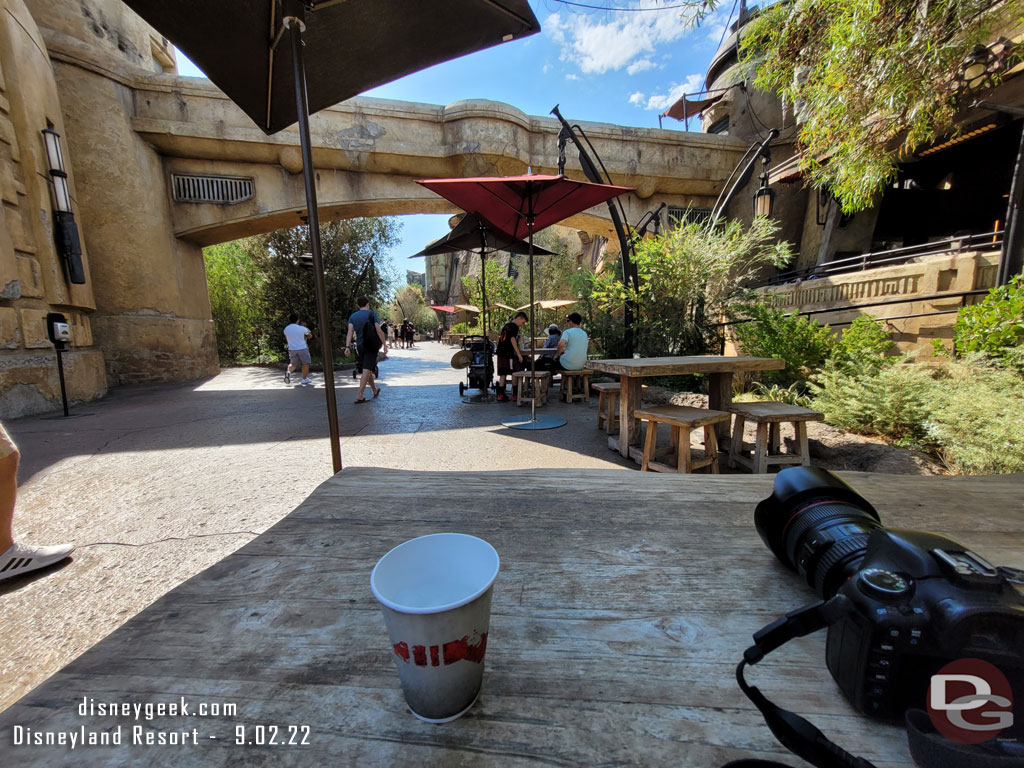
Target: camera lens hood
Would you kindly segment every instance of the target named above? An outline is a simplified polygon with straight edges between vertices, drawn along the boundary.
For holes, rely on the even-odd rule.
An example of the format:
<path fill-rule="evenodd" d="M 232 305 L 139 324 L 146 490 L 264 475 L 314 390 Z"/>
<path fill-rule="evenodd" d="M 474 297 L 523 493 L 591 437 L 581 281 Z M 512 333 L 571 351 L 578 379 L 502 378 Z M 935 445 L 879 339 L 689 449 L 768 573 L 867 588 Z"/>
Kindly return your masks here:
<path fill-rule="evenodd" d="M 755 526 L 761 538 L 779 560 L 792 570 L 797 570 L 788 557 L 785 546 L 785 534 L 795 514 L 811 503 L 821 501 L 842 502 L 861 509 L 880 522 L 878 514 L 871 504 L 853 489 L 850 485 L 828 470 L 815 467 L 797 466 L 784 469 L 777 473 L 771 495 L 759 503 L 755 509 Z"/>

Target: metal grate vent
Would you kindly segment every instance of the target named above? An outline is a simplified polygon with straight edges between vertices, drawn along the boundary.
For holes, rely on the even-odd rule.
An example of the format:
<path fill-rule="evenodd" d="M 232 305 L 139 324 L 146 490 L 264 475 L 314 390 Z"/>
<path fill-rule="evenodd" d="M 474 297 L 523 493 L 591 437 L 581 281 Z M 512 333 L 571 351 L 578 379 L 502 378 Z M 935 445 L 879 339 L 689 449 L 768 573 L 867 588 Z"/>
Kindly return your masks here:
<path fill-rule="evenodd" d="M 705 222 L 709 220 L 712 212 L 711 209 L 701 208 L 668 207 L 668 217 L 669 221 L 674 223 L 699 222 Z"/>
<path fill-rule="evenodd" d="M 178 202 L 227 204 L 234 204 L 254 198 L 254 179 L 250 177 L 234 177 L 224 176 L 171 174 L 174 200 Z"/>

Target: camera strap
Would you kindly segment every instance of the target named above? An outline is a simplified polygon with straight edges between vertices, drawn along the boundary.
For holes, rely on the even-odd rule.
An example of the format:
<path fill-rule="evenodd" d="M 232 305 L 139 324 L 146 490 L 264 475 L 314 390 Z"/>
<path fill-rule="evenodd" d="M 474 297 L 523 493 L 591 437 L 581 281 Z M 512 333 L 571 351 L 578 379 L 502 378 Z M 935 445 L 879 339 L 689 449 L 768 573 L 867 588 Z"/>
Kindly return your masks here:
<path fill-rule="evenodd" d="M 747 683 L 744 676 L 745 666 L 757 663 L 766 655 L 792 639 L 818 631 L 832 623 L 849 610 L 849 600 L 843 596 L 836 597 L 789 613 L 754 634 L 755 645 L 747 649 L 736 671 L 737 682 L 742 690 L 762 714 L 768 727 L 783 746 L 817 768 L 876 768 L 865 759 L 850 754 L 830 740 L 808 720 L 769 701 L 758 688 Z M 743 761 L 729 764 L 733 768 L 757 764 Z"/>

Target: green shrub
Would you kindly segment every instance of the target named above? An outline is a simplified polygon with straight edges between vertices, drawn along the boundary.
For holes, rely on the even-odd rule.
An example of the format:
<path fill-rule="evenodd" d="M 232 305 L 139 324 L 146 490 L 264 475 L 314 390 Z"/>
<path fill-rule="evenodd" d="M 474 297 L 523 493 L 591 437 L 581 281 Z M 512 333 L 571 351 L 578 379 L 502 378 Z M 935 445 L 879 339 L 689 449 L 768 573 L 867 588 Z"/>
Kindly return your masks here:
<path fill-rule="evenodd" d="M 753 382 L 750 392 L 734 397 L 735 402 L 761 401 L 765 400 L 785 403 L 810 408 L 812 398 L 803 391 L 803 387 L 798 384 L 787 387 L 783 387 L 776 385 L 766 385 L 760 382 Z"/>
<path fill-rule="evenodd" d="M 988 474 L 1024 472 L 1024 381 L 1013 372 L 983 365 L 973 361 L 952 363 L 933 385 L 926 401 L 931 415 L 924 423 L 927 438 L 936 445 L 940 456 L 950 470 L 958 474 Z"/>
<path fill-rule="evenodd" d="M 926 436 L 925 423 L 929 419 L 934 386 L 931 372 L 923 366 L 906 363 L 875 368 L 869 365 L 856 369 L 831 362 L 812 381 L 810 387 L 814 396 L 813 407 L 825 413 L 825 422 L 853 432 L 878 435 L 900 440 L 920 441 Z"/>
<path fill-rule="evenodd" d="M 1024 343 L 1024 276 L 1018 275 L 1009 284 L 993 288 L 980 304 L 964 307 L 959 310 L 954 329 L 954 351 L 959 356 L 975 353 L 983 353 L 991 358 L 1016 367 L 1019 372 L 1024 373 L 1020 348 Z"/>
<path fill-rule="evenodd" d="M 885 328 L 883 323 L 868 315 L 859 315 L 840 338 L 834 349 L 833 358 L 839 363 L 846 366 L 861 366 L 877 369 L 885 365 L 898 361 L 900 357 L 888 355 L 892 347 L 891 333 Z"/>
<path fill-rule="evenodd" d="M 789 314 L 766 302 L 743 304 L 739 309 L 750 320 L 733 325 L 735 336 L 743 353 L 750 356 L 782 358 L 786 363 L 785 369 L 778 371 L 766 371 L 757 377 L 765 383 L 788 387 L 805 382 L 809 376 L 821 369 L 832 354 L 836 342 L 828 326 L 820 324 L 805 316 Z"/>

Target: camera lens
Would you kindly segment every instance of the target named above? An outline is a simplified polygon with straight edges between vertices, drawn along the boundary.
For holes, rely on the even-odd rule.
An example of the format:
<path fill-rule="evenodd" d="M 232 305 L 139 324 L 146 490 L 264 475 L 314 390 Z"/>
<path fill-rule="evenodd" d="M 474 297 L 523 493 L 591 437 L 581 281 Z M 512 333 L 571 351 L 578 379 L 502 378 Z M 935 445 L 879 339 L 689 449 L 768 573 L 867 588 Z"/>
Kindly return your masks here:
<path fill-rule="evenodd" d="M 755 512 L 755 522 L 758 532 L 779 560 L 796 572 L 823 598 L 831 597 L 845 580 L 857 570 L 863 558 L 870 533 L 882 527 L 877 514 L 868 502 L 843 481 L 825 470 L 806 467 L 795 467 L 778 472 L 772 496 L 760 503 Z"/>

